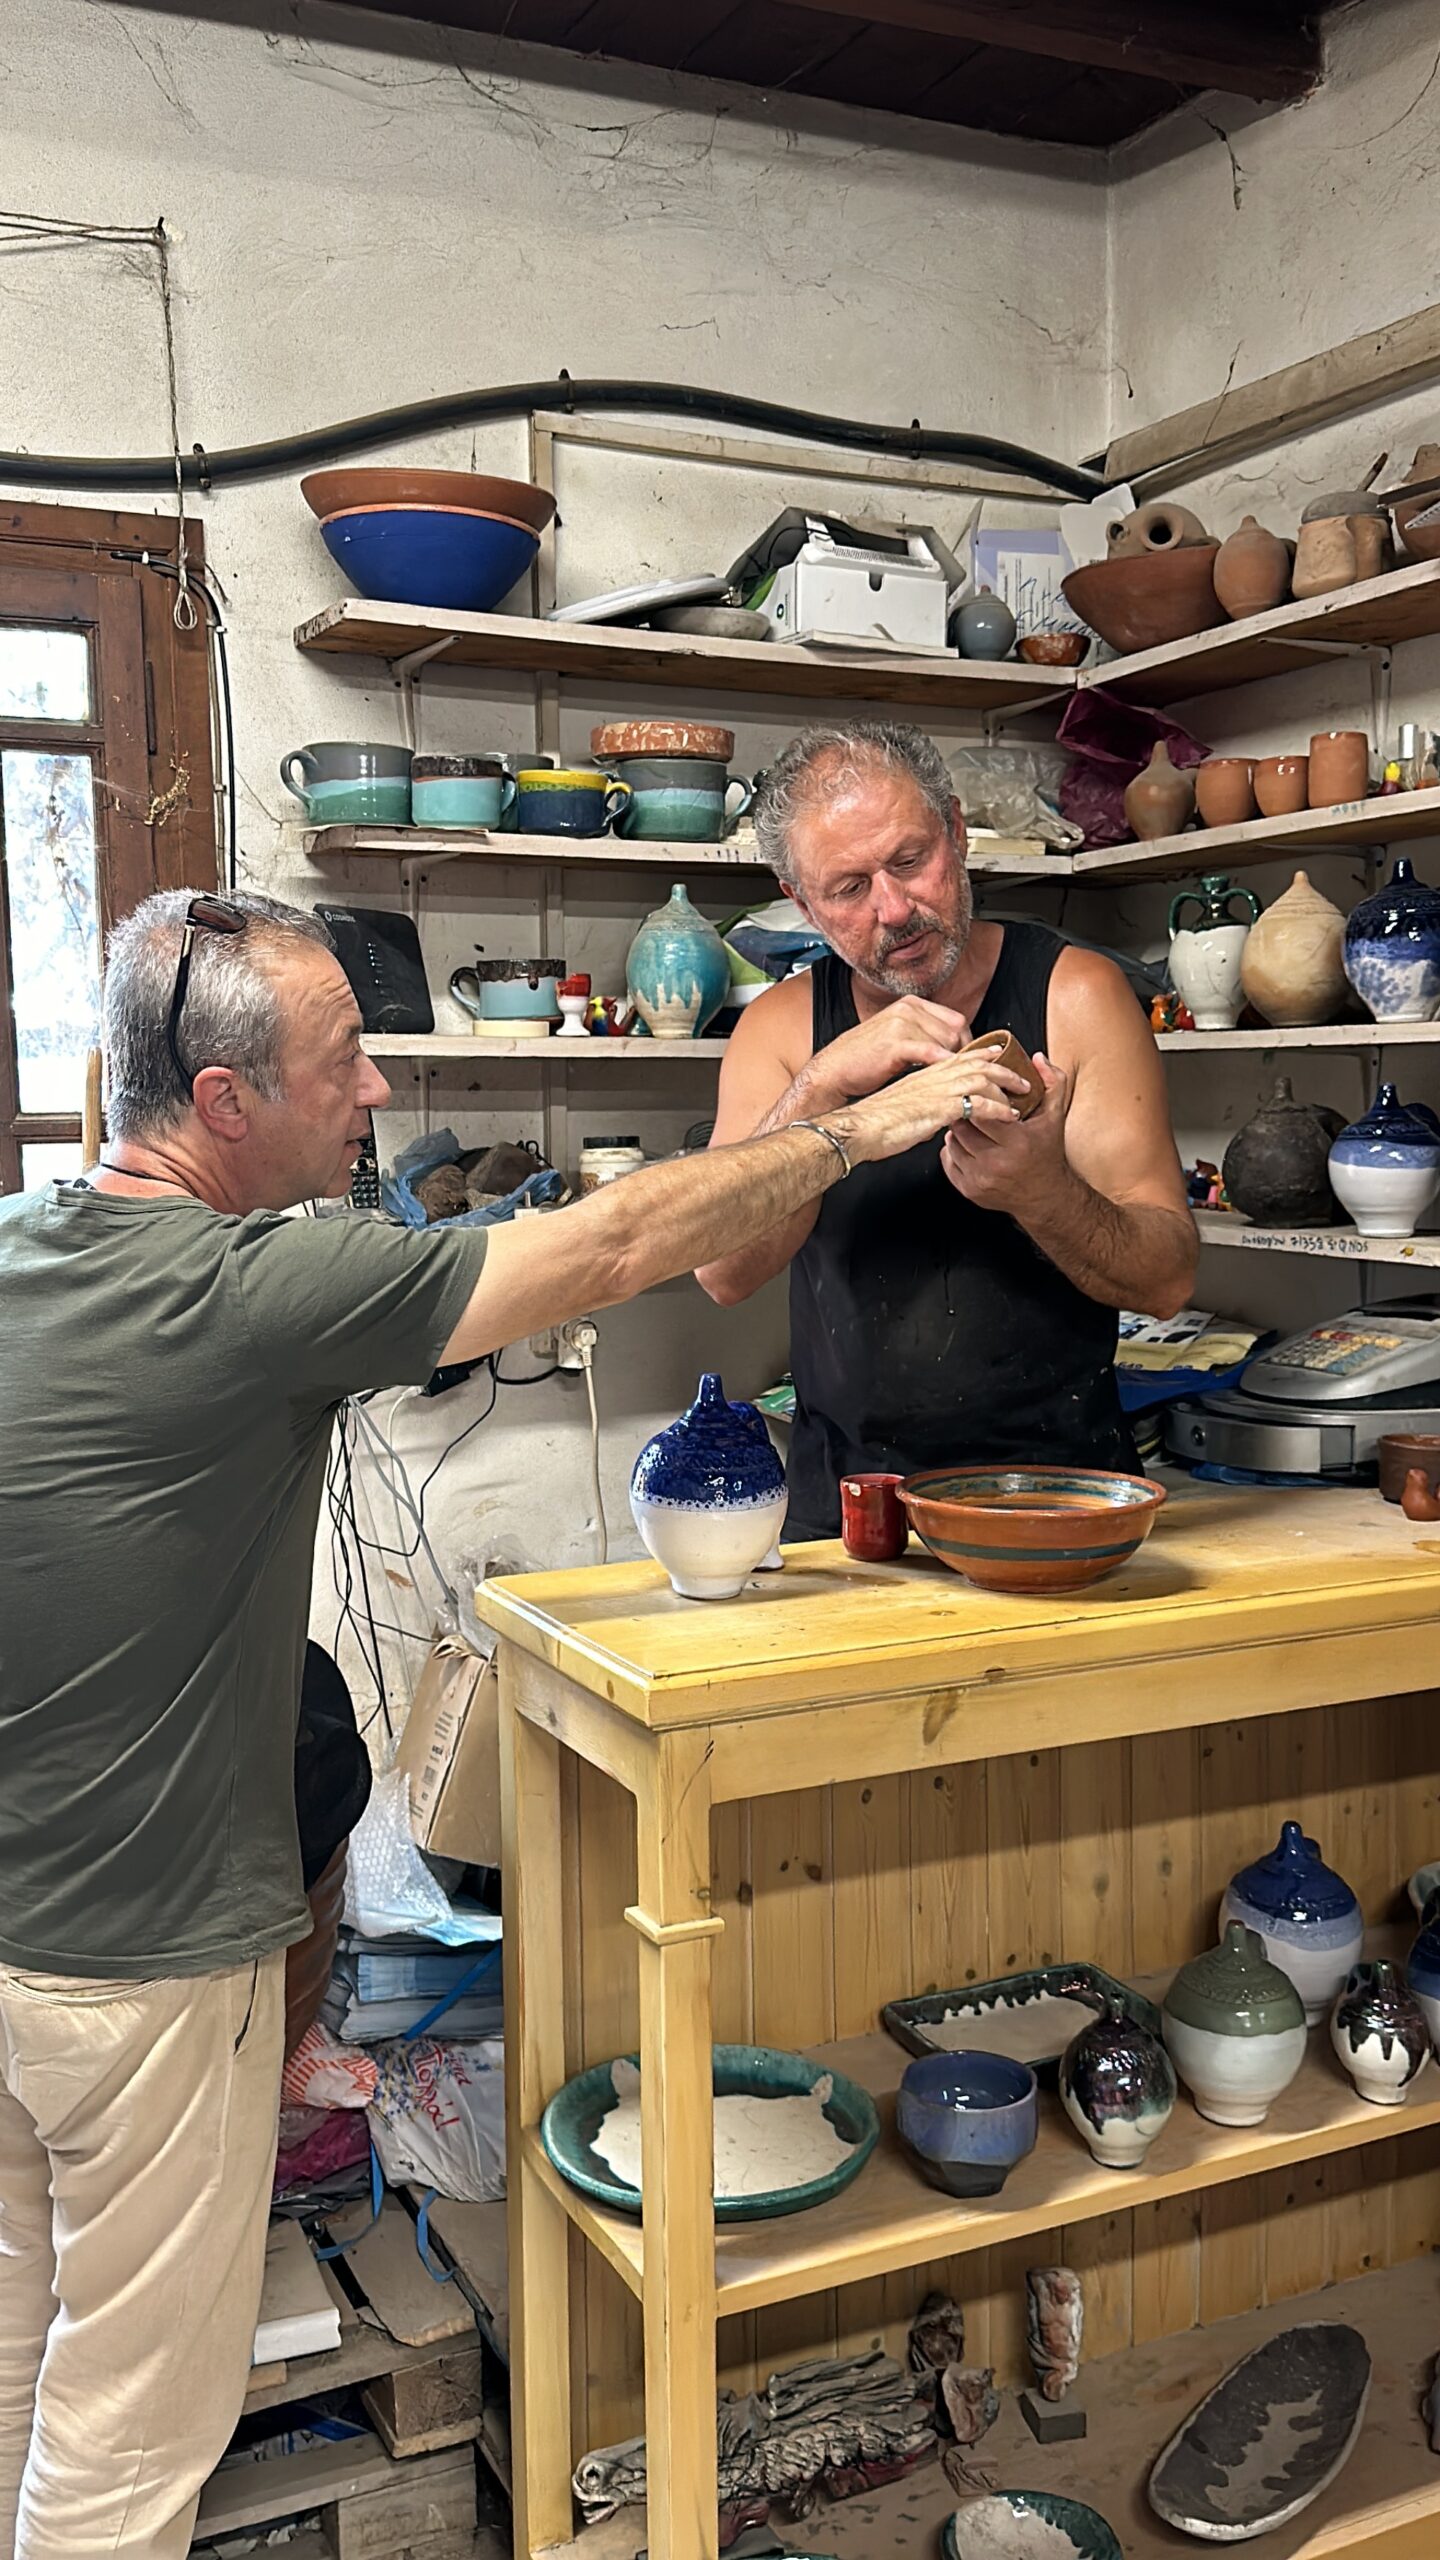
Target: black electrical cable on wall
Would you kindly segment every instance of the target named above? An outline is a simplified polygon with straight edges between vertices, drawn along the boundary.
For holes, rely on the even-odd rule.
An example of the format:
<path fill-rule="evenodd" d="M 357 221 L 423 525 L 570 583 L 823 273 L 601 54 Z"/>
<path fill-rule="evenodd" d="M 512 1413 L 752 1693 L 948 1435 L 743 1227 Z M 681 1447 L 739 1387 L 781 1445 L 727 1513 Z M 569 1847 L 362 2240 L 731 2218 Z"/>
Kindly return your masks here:
<path fill-rule="evenodd" d="M 213 451 L 197 444 L 191 455 L 177 457 L 182 485 L 204 488 L 284 476 L 409 439 L 544 410 L 613 410 L 678 414 L 915 462 L 940 461 L 1020 474 L 1062 494 L 1085 501 L 1108 486 L 1102 474 L 987 435 L 912 425 L 906 428 L 832 416 L 729 392 L 652 381 L 575 378 L 564 374 L 553 380 L 460 392 L 381 410 L 289 438 Z M 176 485 L 177 455 L 122 458 L 0 453 L 0 482 L 69 489 L 135 490 Z"/>

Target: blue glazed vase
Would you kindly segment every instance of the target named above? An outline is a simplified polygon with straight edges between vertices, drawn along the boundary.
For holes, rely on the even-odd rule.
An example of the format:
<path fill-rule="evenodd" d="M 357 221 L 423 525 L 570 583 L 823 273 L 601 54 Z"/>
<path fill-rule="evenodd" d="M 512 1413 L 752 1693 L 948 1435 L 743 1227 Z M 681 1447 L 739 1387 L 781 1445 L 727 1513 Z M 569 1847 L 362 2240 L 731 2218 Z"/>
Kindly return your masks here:
<path fill-rule="evenodd" d="M 1239 1921 L 1261 1938 L 1267 1958 L 1294 1984 L 1304 2006 L 1306 2025 L 1314 2024 L 1339 1993 L 1361 1952 L 1364 1925 L 1357 1899 L 1348 1884 L 1324 1864 L 1316 1841 L 1306 1838 L 1298 1821 L 1285 1821 L 1275 1850 L 1234 1876 L 1220 1909 L 1221 1936 L 1230 1922 Z"/>
<path fill-rule="evenodd" d="M 630 1487 L 632 1512 L 647 1549 L 665 1569 L 677 1594 L 690 1598 L 733 1598 L 756 1568 L 780 1561 L 776 1545 L 787 1505 L 784 1471 L 761 1416 L 752 1405 L 727 1402 L 719 1375 L 705 1373 L 693 1406 L 644 1445 L 635 1463 Z"/>
<path fill-rule="evenodd" d="M 1344 967 L 1352 986 L 1376 1020 L 1432 1020 L 1440 1006 L 1440 894 L 1416 878 L 1409 857 L 1397 857 L 1389 882 L 1350 913 L 1345 932 Z"/>
<path fill-rule="evenodd" d="M 1162 2040 L 1109 1998 L 1103 2015 L 1078 2031 L 1060 2060 L 1058 2086 L 1063 2107 L 1099 2165 L 1120 2170 L 1139 2166 L 1173 2111 L 1178 2087 L 1174 2066 Z"/>
<path fill-rule="evenodd" d="M 1371 1111 L 1341 1132 L 1329 1151 L 1328 1166 L 1332 1188 L 1362 1234 L 1395 1237 L 1409 1236 L 1440 1186 L 1440 1132 L 1429 1113 L 1401 1105 L 1394 1084 L 1383 1083 Z"/>
<path fill-rule="evenodd" d="M 729 961 L 719 933 L 692 904 L 683 883 L 674 885 L 667 905 L 652 912 L 644 921 L 631 946 L 627 961 L 627 993 L 653 1036 L 659 1040 L 682 1040 L 701 1036 L 727 996 L 730 980 Z"/>

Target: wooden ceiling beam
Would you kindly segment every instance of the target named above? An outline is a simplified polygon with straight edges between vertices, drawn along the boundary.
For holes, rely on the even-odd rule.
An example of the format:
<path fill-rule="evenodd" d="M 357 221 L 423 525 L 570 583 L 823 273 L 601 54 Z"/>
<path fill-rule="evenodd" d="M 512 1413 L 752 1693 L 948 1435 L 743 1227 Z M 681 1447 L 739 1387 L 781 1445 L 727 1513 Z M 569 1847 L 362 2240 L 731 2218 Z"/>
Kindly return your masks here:
<path fill-rule="evenodd" d="M 1313 24 L 1274 21 L 1253 8 L 1218 8 L 1198 0 L 1135 0 L 1135 5 L 1117 10 L 1113 0 L 787 0 L 788 7 L 808 9 L 836 20 L 854 20 L 1141 77 L 1173 87 L 1220 90 L 1270 104 L 1304 96 L 1320 79 L 1322 64 L 1319 36 Z"/>

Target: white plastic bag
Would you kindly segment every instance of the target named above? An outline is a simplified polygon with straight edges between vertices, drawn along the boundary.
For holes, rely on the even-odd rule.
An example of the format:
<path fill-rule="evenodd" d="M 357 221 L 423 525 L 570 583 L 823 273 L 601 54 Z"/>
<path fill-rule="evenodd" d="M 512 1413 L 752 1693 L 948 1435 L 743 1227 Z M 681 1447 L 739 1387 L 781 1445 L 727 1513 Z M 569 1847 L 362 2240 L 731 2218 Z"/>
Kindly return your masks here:
<path fill-rule="evenodd" d="M 410 1833 L 409 1782 L 403 1770 L 393 1768 L 375 1778 L 367 1808 L 350 1838 L 345 1901 L 345 1922 L 366 1938 L 423 1934 L 449 1941 L 455 1925 L 450 1902 L 414 1844 Z"/>
<path fill-rule="evenodd" d="M 374 2049 L 380 2078 L 368 2111 L 371 2133 L 387 2181 L 395 2186 L 416 2182 L 456 2201 L 489 2202 L 505 2193 L 504 2088 L 504 2045 L 499 2038 L 453 2045 L 427 2039 L 387 2044 Z"/>

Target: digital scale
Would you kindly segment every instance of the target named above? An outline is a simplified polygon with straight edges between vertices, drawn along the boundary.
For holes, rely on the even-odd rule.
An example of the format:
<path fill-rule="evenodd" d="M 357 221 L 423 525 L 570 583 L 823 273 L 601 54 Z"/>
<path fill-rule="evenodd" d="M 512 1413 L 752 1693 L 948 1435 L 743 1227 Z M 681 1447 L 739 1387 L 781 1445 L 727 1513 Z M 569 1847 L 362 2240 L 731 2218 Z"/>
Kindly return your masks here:
<path fill-rule="evenodd" d="M 1166 1452 L 1191 1466 L 1204 1464 L 1255 1473 L 1355 1480 L 1375 1473 L 1377 1440 L 1390 1431 L 1440 1433 L 1440 1295 L 1428 1294 L 1382 1302 L 1322 1322 L 1256 1355 L 1236 1386 L 1178 1402 L 1165 1413 Z"/>

